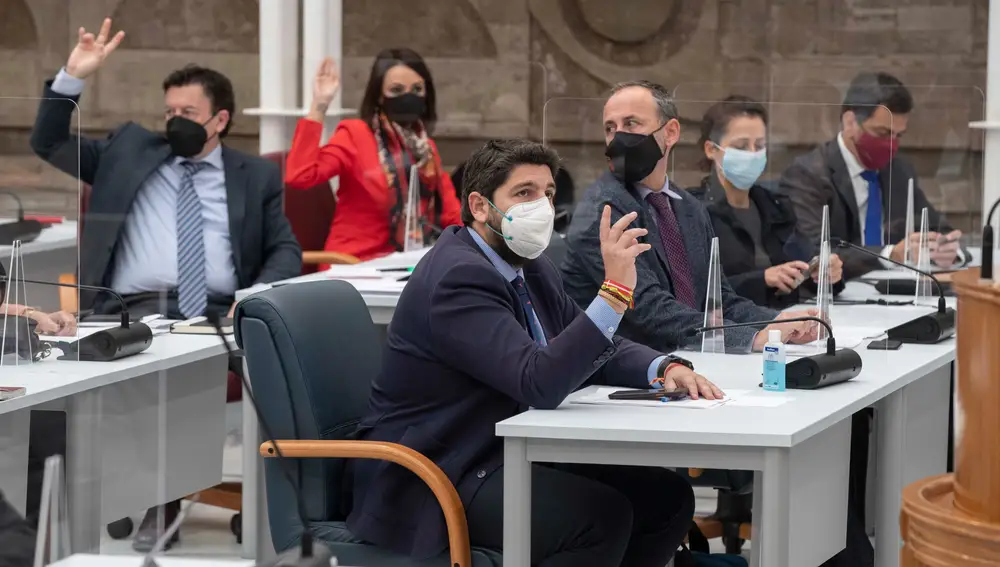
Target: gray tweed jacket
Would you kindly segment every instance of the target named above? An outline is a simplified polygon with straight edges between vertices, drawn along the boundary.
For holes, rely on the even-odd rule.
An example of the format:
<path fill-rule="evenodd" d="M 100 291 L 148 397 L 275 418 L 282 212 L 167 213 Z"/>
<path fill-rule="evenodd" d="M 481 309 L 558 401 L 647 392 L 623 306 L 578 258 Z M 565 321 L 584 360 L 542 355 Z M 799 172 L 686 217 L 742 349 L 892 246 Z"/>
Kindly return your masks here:
<path fill-rule="evenodd" d="M 587 306 L 596 295 L 603 280 L 604 270 L 600 249 L 599 224 L 604 204 L 612 207 L 612 224 L 628 212 L 639 212 L 635 225 L 650 230 L 644 240 L 652 245 L 652 249 L 638 257 L 636 263 L 638 280 L 635 292 L 635 308 L 626 312 L 619 330 L 620 336 L 665 352 L 691 345 L 700 345 L 700 338 L 688 335 L 688 330 L 701 326 L 704 321 L 704 311 L 691 308 L 675 300 L 667 256 L 653 221 L 654 212 L 633 187 L 627 188 L 606 171 L 584 194 L 578 203 L 566 237 L 569 250 L 560 267 L 567 293 L 581 306 Z M 699 305 L 704 305 L 707 293 L 709 257 L 714 234 L 709 216 L 703 205 L 690 195 L 671 184 L 670 188 L 682 198 L 672 200 L 690 262 Z M 724 316 L 727 323 L 773 320 L 779 312 L 755 304 L 751 301 L 736 294 L 723 275 L 722 292 Z M 725 337 L 727 351 L 748 352 L 759 327 L 726 330 Z"/>

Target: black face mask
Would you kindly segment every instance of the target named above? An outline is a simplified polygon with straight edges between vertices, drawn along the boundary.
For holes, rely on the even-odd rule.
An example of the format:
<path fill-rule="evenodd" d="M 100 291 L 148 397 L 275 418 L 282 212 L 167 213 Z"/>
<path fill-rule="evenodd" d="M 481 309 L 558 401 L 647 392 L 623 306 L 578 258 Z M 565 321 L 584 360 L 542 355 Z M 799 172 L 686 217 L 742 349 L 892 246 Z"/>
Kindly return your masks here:
<path fill-rule="evenodd" d="M 423 96 L 410 92 L 389 98 L 385 98 L 382 104 L 383 109 L 387 117 L 392 121 L 398 124 L 411 124 L 421 120 L 426 110 L 426 100 Z"/>
<path fill-rule="evenodd" d="M 184 158 L 190 158 L 200 153 L 209 138 L 203 124 L 191 120 L 180 116 L 174 116 L 166 122 L 166 138 L 174 155 Z M 212 119 L 210 118 L 205 124 Z"/>
<path fill-rule="evenodd" d="M 661 150 L 654 134 L 666 125 L 666 123 L 647 135 L 617 131 L 612 140 L 607 146 L 605 154 L 609 161 L 610 170 L 616 178 L 624 183 L 631 184 L 636 183 L 647 177 L 654 169 L 659 160 L 663 157 L 665 150 Z"/>

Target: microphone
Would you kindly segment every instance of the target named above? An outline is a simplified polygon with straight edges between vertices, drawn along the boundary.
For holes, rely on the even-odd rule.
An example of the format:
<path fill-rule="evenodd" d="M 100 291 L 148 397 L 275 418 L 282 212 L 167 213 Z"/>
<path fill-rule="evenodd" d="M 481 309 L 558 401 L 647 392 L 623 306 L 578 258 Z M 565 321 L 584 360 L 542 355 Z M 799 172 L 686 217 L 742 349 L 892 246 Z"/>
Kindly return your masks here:
<path fill-rule="evenodd" d="M 932 274 L 897 261 L 882 256 L 865 248 L 846 241 L 842 239 L 832 239 L 832 243 L 839 248 L 849 248 L 902 267 L 923 276 L 930 278 L 934 283 L 939 296 L 937 311 L 920 317 L 887 330 L 888 339 L 898 340 L 904 343 L 919 344 L 934 344 L 953 336 L 955 332 L 955 309 L 947 307 L 943 288 L 939 280 Z"/>
<path fill-rule="evenodd" d="M 321 542 L 314 541 L 310 528 L 310 522 L 305 512 L 304 496 L 300 486 L 294 479 L 294 470 L 290 461 L 285 458 L 277 443 L 276 439 L 262 414 L 246 377 L 240 373 L 244 394 L 252 407 L 266 439 L 275 451 L 279 466 L 296 495 L 296 509 L 303 527 L 299 547 L 282 553 L 272 560 L 255 564 L 259 567 L 327 567 L 334 565 L 332 551 Z M 210 311 L 206 313 L 206 318 L 215 330 L 227 353 L 231 357 L 238 356 L 234 352 L 222 327 L 221 316 L 216 312 Z"/>
<path fill-rule="evenodd" d="M 981 247 L 982 260 L 981 261 L 981 278 L 993 280 L 993 259 L 994 237 L 991 220 L 1000 203 L 1000 199 L 997 199 L 992 205 L 987 216 L 983 219 L 983 223 Z"/>
<path fill-rule="evenodd" d="M 106 287 L 43 281 L 17 278 L 25 283 L 108 293 L 117 299 L 121 306 L 121 322 L 119 327 L 100 330 L 72 343 L 57 343 L 64 354 L 58 360 L 102 361 L 111 361 L 141 353 L 151 347 L 152 331 L 147 325 L 141 322 L 130 323 L 130 318 L 124 298 L 112 289 Z M 0 283 L 13 281 L 6 276 L 0 276 Z"/>
<path fill-rule="evenodd" d="M 736 323 L 696 328 L 688 331 L 690 337 L 709 331 L 795 322 L 812 321 L 818 322 L 826 328 L 828 336 L 826 352 L 794 360 L 786 364 L 786 389 L 816 389 L 847 381 L 857 376 L 862 368 L 862 359 L 857 352 L 849 348 L 837 350 L 832 328 L 825 320 L 811 315 L 777 320 Z"/>
<path fill-rule="evenodd" d="M 20 198 L 16 193 L 9 191 L 0 191 L 0 193 L 10 197 L 16 201 L 18 213 L 16 221 L 0 224 L 0 245 L 13 245 L 15 241 L 19 240 L 25 243 L 35 240 L 41 232 L 42 228 L 42 224 L 37 219 L 24 219 L 24 210 L 22 202 Z"/>

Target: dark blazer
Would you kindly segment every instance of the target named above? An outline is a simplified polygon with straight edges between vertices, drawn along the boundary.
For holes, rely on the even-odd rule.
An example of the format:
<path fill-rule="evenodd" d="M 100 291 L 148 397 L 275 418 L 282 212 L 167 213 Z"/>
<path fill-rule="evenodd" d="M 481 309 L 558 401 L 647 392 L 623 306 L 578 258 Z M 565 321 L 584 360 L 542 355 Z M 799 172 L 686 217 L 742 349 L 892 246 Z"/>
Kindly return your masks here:
<path fill-rule="evenodd" d="M 22 567 L 31 565 L 34 557 L 36 532 L 27 522 L 0 493 L 0 567 Z"/>
<path fill-rule="evenodd" d="M 604 269 L 600 248 L 599 226 L 603 207 L 608 203 L 612 208 L 612 224 L 625 214 L 635 211 L 639 213 L 635 226 L 648 229 L 650 233 L 642 240 L 651 243 L 653 250 L 640 255 L 636 261 L 638 280 L 635 292 L 635 308 L 626 312 L 618 333 L 632 340 L 661 350 L 670 351 L 701 339 L 691 337 L 687 332 L 704 324 L 704 309 L 693 309 L 675 300 L 667 257 L 653 219 L 654 212 L 645 200 L 640 201 L 635 187 L 625 187 L 606 171 L 585 193 L 578 204 L 566 237 L 570 250 L 561 266 L 566 292 L 580 305 L 596 294 L 603 280 Z M 698 304 L 703 306 L 706 299 L 711 240 L 715 236 L 707 211 L 695 198 L 671 184 L 670 188 L 682 197 L 671 200 L 681 231 L 691 267 Z M 727 322 L 771 321 L 779 312 L 759 306 L 735 293 L 723 274 L 722 285 L 724 316 Z M 746 352 L 750 349 L 754 335 L 763 326 L 726 330 L 725 339 L 727 349 Z"/>
<path fill-rule="evenodd" d="M 389 329 L 381 373 L 373 383 L 368 413 L 361 421 L 358 435 L 364 439 L 399 443 L 426 455 L 447 474 L 467 507 L 483 481 L 503 464 L 503 440 L 495 435 L 495 424 L 530 408 L 555 409 L 572 391 L 592 383 L 612 383 L 626 387 L 648 387 L 647 368 L 660 352 L 619 339 L 611 342 L 563 291 L 557 269 L 544 255 L 524 266 L 525 281 L 549 344 L 542 348 L 528 334 L 517 293 L 476 245 L 467 228 L 449 227 L 413 271 L 399 300 Z M 423 558 L 441 552 L 447 544 L 443 514 L 428 488 L 415 475 L 396 465 L 375 461 L 351 461 L 354 484 L 354 505 L 346 524 L 357 537 L 397 552 Z"/>
<path fill-rule="evenodd" d="M 785 171 L 780 180 L 779 191 L 791 199 L 800 232 L 810 238 L 818 239 L 821 230 L 823 205 L 829 205 L 830 237 L 843 239 L 859 245 L 863 242 L 858 207 L 849 173 L 837 140 L 834 138 L 795 160 Z M 932 207 L 919 187 L 915 170 L 905 158 L 897 154 L 889 165 L 879 172 L 882 191 L 883 235 L 885 245 L 894 244 L 904 239 L 908 183 L 910 179 L 914 179 L 914 206 L 916 227 L 919 231 L 920 213 L 924 207 L 928 208 L 929 229 L 933 231 L 948 232 L 953 229 L 942 216 Z M 882 264 L 877 259 L 850 249 L 837 251 L 844 263 L 844 280 L 853 279 L 873 270 L 882 269 Z M 872 246 L 873 251 L 880 252 L 883 246 Z"/>
<path fill-rule="evenodd" d="M 111 282 L 114 255 L 125 219 L 140 186 L 170 155 L 170 149 L 164 137 L 131 122 L 124 124 L 102 140 L 83 138 L 72 133 L 72 113 L 76 105 L 66 102 L 67 98 L 76 103 L 79 97 L 69 97 L 52 91 L 50 80 L 46 85 L 31 137 L 32 150 L 46 162 L 92 187 L 80 237 L 79 282 L 88 285 L 107 286 Z M 230 234 L 238 285 L 242 289 L 257 283 L 267 283 L 295 276 L 301 273 L 301 249 L 283 212 L 282 181 L 280 169 L 275 163 L 224 146 L 222 154 L 226 181 Z M 81 293 L 81 307 L 90 306 L 94 300 L 93 294 Z"/>
<path fill-rule="evenodd" d="M 723 271 L 736 293 L 760 305 L 783 310 L 800 302 L 800 288 L 785 295 L 778 295 L 776 288 L 768 287 L 764 278 L 765 269 L 755 266 L 755 251 L 752 237 L 736 217 L 716 174 L 712 172 L 704 178 L 700 186 L 689 189 L 689 193 L 704 204 L 710 216 L 715 234 L 719 239 L 720 258 Z M 760 215 L 762 244 L 773 266 L 796 260 L 808 262 L 818 254 L 818 243 L 807 238 L 796 230 L 796 220 L 790 199 L 756 184 L 749 189 L 749 196 Z M 810 277 L 801 284 L 815 296 L 816 284 Z M 842 279 L 832 287 L 835 294 L 841 293 L 845 285 Z"/>

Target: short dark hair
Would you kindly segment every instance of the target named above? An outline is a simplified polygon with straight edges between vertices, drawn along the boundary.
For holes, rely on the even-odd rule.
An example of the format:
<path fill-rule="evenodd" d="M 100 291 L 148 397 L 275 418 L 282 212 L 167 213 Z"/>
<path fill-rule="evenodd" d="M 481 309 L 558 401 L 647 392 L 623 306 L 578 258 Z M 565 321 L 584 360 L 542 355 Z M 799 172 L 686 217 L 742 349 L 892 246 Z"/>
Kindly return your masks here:
<path fill-rule="evenodd" d="M 859 123 L 867 119 L 874 113 L 878 106 L 885 106 L 892 114 L 907 114 L 912 111 L 914 103 L 911 93 L 895 76 L 882 72 L 862 72 L 853 79 L 844 98 L 841 115 L 849 111 L 853 111 Z"/>
<path fill-rule="evenodd" d="M 707 109 L 701 123 L 701 133 L 696 147 L 701 152 L 698 164 L 701 169 L 706 172 L 711 171 L 713 162 L 704 155 L 704 144 L 708 141 L 718 143 L 725 133 L 731 121 L 735 118 L 743 116 L 760 118 L 766 127 L 769 121 L 765 107 L 758 102 L 748 97 L 740 95 L 732 95 L 722 101 L 716 103 Z"/>
<path fill-rule="evenodd" d="M 671 94 L 663 85 L 646 80 L 636 80 L 630 81 L 620 82 L 614 85 L 611 90 L 612 95 L 616 94 L 622 90 L 633 87 L 639 87 L 648 90 L 652 96 L 658 108 L 661 120 L 664 123 L 672 119 L 678 118 L 678 113 Z"/>
<path fill-rule="evenodd" d="M 432 132 L 437 119 L 436 108 L 436 96 L 434 84 L 430 71 L 423 59 L 416 51 L 405 47 L 384 49 L 377 54 L 372 66 L 360 107 L 359 114 L 362 120 L 370 125 L 381 107 L 378 99 L 382 98 L 382 85 L 386 74 L 392 67 L 401 64 L 413 70 L 425 81 L 425 110 L 421 120 L 428 132 Z"/>
<path fill-rule="evenodd" d="M 180 87 L 196 84 L 201 86 L 210 101 L 213 115 L 223 110 L 229 111 L 229 119 L 225 128 L 220 134 L 220 138 L 226 137 L 234 122 L 235 108 L 235 98 L 234 91 L 231 81 L 223 74 L 210 68 L 202 67 L 194 64 L 190 64 L 169 74 L 163 81 L 163 91 L 165 92 L 171 88 Z"/>
<path fill-rule="evenodd" d="M 555 151 L 539 143 L 522 139 L 495 139 L 489 141 L 474 153 L 464 164 L 461 188 L 461 217 L 464 225 L 471 225 L 475 220 L 469 208 L 468 200 L 471 193 L 476 192 L 491 200 L 498 188 L 508 180 L 513 169 L 520 165 L 541 165 L 548 166 L 554 179 L 560 168 L 560 160 Z"/>

